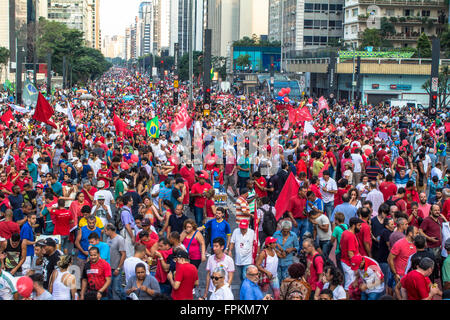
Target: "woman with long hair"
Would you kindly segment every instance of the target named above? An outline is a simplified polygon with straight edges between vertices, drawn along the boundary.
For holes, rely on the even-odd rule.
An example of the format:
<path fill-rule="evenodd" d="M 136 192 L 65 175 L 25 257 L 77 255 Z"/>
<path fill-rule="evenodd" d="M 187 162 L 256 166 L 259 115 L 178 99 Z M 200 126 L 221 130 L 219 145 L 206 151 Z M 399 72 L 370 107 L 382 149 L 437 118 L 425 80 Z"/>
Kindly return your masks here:
<path fill-rule="evenodd" d="M 333 293 L 333 300 L 347 300 L 347 294 L 342 285 L 344 282 L 344 277 L 341 271 L 337 267 L 331 266 L 326 266 L 323 271 L 322 276 L 316 289 L 314 296 L 314 300 L 319 300 L 320 292 L 323 289 L 330 289 Z"/>
<path fill-rule="evenodd" d="M 72 219 L 73 217 L 74 224 L 78 225 L 79 220 L 83 217 L 81 210 L 83 206 L 87 205 L 90 207 L 89 203 L 85 198 L 85 196 L 83 192 L 78 192 L 75 197 L 75 199 L 71 204 L 69 208 L 69 211 L 72 215 Z"/>
<path fill-rule="evenodd" d="M 50 278 L 49 283 L 49 291 L 53 296 L 54 300 L 77 300 L 77 295 L 76 280 L 75 276 L 68 271 L 69 268 L 72 264 L 72 256 L 68 255 L 62 255 L 57 263 L 57 268 L 53 272 Z"/>
<path fill-rule="evenodd" d="M 143 198 L 143 197 L 148 195 L 151 189 L 151 186 L 150 177 L 145 168 L 140 168 L 140 169 L 136 178 L 136 190 L 139 195 Z"/>
<path fill-rule="evenodd" d="M 187 219 L 183 225 L 183 231 L 180 236 L 180 240 L 185 247 L 189 255 L 190 263 L 194 265 L 198 270 L 200 263 L 206 261 L 206 252 L 205 241 L 202 233 L 197 231 L 197 225 L 193 219 Z"/>
<path fill-rule="evenodd" d="M 362 206 L 361 202 L 359 199 L 359 193 L 357 189 L 355 188 L 351 188 L 348 192 L 350 199 L 349 203 L 354 206 L 358 209 Z"/>
<path fill-rule="evenodd" d="M 164 208 L 160 208 L 160 214 L 162 215 L 164 222 L 163 226 L 159 232 L 159 236 L 163 236 L 167 229 L 169 223 L 169 219 L 171 215 L 175 213 L 173 205 L 169 200 L 165 199 L 164 201 L 163 199 L 162 207 Z"/>
<path fill-rule="evenodd" d="M 161 216 L 158 211 L 154 204 L 149 196 L 145 196 L 143 199 L 143 203 L 140 205 L 139 212 L 144 218 L 144 219 L 148 218 L 150 221 L 151 225 L 152 225 L 156 228 L 157 225 L 164 222 L 164 217 Z"/>

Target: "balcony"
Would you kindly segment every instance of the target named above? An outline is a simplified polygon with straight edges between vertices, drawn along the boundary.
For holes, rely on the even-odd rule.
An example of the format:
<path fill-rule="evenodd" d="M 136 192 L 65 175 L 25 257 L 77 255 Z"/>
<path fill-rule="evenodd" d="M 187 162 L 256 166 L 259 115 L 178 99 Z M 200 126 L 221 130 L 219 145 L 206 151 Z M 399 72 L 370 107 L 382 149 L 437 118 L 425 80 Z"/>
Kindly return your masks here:
<path fill-rule="evenodd" d="M 359 4 L 369 4 L 382 5 L 403 6 L 410 6 L 429 7 L 431 6 L 436 7 L 445 6 L 445 1 L 443 0 L 390 0 L 359 0 Z"/>
<path fill-rule="evenodd" d="M 393 35 L 387 35 L 385 38 L 385 39 L 393 41 L 406 41 L 417 42 L 418 38 L 420 37 L 420 33 L 418 32 L 410 32 L 408 33 L 400 33 Z"/>

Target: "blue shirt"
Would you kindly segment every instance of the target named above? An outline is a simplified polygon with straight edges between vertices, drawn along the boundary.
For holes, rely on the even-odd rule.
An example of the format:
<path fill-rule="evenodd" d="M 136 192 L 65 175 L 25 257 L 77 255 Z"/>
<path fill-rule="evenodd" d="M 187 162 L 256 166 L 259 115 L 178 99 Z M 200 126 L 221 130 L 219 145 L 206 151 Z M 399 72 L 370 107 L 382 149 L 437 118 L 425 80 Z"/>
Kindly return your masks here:
<path fill-rule="evenodd" d="M 33 182 L 36 183 L 38 178 L 38 173 L 36 164 L 32 163 L 31 163 L 27 165 L 27 167 L 31 177 L 32 177 Z"/>
<path fill-rule="evenodd" d="M 88 249 L 90 245 L 88 238 L 91 233 L 97 233 L 100 238 L 101 236 L 101 229 L 97 227 L 93 230 L 88 229 L 88 228 L 89 227 L 85 226 L 78 231 L 82 233 L 81 234 L 80 246 L 81 246 L 83 250 L 88 251 Z M 88 258 L 86 257 L 88 256 L 84 255 L 80 250 L 77 257 L 85 261 Z"/>
<path fill-rule="evenodd" d="M 311 205 L 311 204 L 315 206 L 318 210 L 324 211 L 324 203 L 322 199 L 318 198 L 315 198 L 317 199 L 313 202 L 312 202 L 308 200 L 307 199 L 306 210 L 308 213 L 312 210 Z"/>
<path fill-rule="evenodd" d="M 26 222 L 25 222 L 21 229 L 20 233 L 20 237 L 22 240 L 24 239 L 28 240 L 32 242 L 34 241 L 34 235 L 33 230 L 31 226 L 28 221 Z M 34 245 L 27 245 L 27 257 L 30 256 L 34 256 Z"/>
<path fill-rule="evenodd" d="M 100 257 L 104 260 L 108 262 L 110 265 L 110 248 L 108 244 L 104 242 L 100 242 L 96 245 L 93 245 L 93 246 L 98 248 L 99 249 Z"/>
<path fill-rule="evenodd" d="M 334 218 L 336 213 L 339 212 L 343 213 L 345 217 L 345 221 L 344 222 L 345 224 L 349 224 L 349 220 L 353 217 L 357 217 L 357 208 L 349 203 L 345 203 L 345 202 L 341 204 L 337 206 L 336 206 L 332 213 L 330 220 L 330 222 L 334 222 Z"/>
<path fill-rule="evenodd" d="M 279 259 L 279 266 L 283 266 L 283 267 L 291 265 L 293 263 L 293 259 L 294 255 L 299 249 L 299 242 L 297 236 L 294 232 L 290 231 L 290 234 L 283 246 L 283 235 L 281 230 L 279 230 L 274 233 L 273 237 L 276 239 L 278 244 L 285 250 L 292 247 L 296 248 L 296 251 L 290 253 L 285 257 L 287 258 Z"/>
<path fill-rule="evenodd" d="M 264 296 L 259 286 L 255 283 L 246 278 L 242 283 L 242 285 L 240 291 L 240 300 L 261 300 L 265 297 Z"/>
<path fill-rule="evenodd" d="M 213 246 L 213 240 L 218 237 L 219 237 L 223 238 L 225 242 L 225 246 L 224 249 L 226 249 L 227 239 L 227 235 L 231 235 L 231 229 L 229 223 L 223 219 L 220 223 L 215 220 L 217 219 L 212 219 L 205 224 L 204 227 L 211 230 L 211 249 Z"/>
<path fill-rule="evenodd" d="M 62 190 L 63 192 L 62 185 L 61 183 L 57 181 L 56 183 L 51 185 L 52 190 L 55 192 L 58 197 L 63 195 Z"/>

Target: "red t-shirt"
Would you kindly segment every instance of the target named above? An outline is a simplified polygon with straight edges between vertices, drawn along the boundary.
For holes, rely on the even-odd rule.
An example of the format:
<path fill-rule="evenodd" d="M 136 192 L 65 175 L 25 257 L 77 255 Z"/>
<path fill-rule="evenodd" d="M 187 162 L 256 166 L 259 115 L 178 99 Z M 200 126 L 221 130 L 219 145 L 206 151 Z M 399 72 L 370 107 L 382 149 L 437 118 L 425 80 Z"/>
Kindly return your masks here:
<path fill-rule="evenodd" d="M 383 149 L 379 150 L 376 154 L 376 156 L 379 162 L 382 163 L 384 158 L 387 154 L 387 152 Z"/>
<path fill-rule="evenodd" d="M 105 175 L 109 177 L 110 178 L 112 178 L 112 173 L 110 169 L 102 170 L 104 169 L 99 169 L 97 173 L 98 181 L 104 181 L 105 183 L 105 189 L 108 189 L 110 186 L 110 181 L 104 178 L 105 177 L 100 177 L 100 175 Z"/>
<path fill-rule="evenodd" d="M 316 289 L 317 283 L 319 280 L 318 276 L 322 273 L 323 273 L 324 262 L 322 257 L 318 253 L 313 257 L 312 258 L 309 254 L 307 257 L 307 262 L 310 266 L 310 273 L 307 282 L 310 284 L 313 291 Z M 314 258 L 314 257 L 318 255 L 318 257 Z"/>
<path fill-rule="evenodd" d="M 4 221 L 0 222 L 0 237 L 5 238 L 7 241 L 10 237 L 11 239 L 12 234 L 16 233 L 20 234 L 20 228 L 18 224 L 16 222 L 12 221 Z"/>
<path fill-rule="evenodd" d="M 83 192 L 85 196 L 85 200 L 88 202 L 91 207 L 92 207 L 93 203 L 92 202 L 88 196 L 87 193 L 89 193 L 92 197 L 93 197 L 98 190 L 96 189 L 98 188 L 92 187 L 91 188 L 89 191 L 90 192 L 86 192 L 85 189 L 82 189 L 82 193 Z"/>
<path fill-rule="evenodd" d="M 314 184 L 313 184 L 311 185 L 310 186 L 310 190 L 313 191 L 317 198 L 318 198 L 322 199 L 322 195 L 320 189 L 321 188 Z"/>
<path fill-rule="evenodd" d="M 157 260 L 157 266 L 155 274 L 155 277 L 160 284 L 166 283 L 167 279 L 167 273 L 164 271 L 162 266 L 160 260 Z M 171 249 L 167 250 L 162 250 L 158 251 L 162 254 L 164 260 L 166 261 L 168 256 L 173 253 L 172 247 Z"/>
<path fill-rule="evenodd" d="M 112 273 L 111 272 L 111 268 L 108 262 L 100 258 L 94 265 L 90 261 L 86 263 L 83 273 L 83 279 L 87 279 L 88 289 L 91 290 L 97 291 L 101 289 L 105 283 L 107 277 L 111 277 Z"/>
<path fill-rule="evenodd" d="M 287 211 L 291 212 L 294 218 L 298 219 L 302 219 L 306 218 L 304 211 L 306 205 L 307 199 L 305 198 L 300 198 L 297 194 L 289 199 L 288 205 L 287 207 Z"/>
<path fill-rule="evenodd" d="M 430 216 L 428 216 L 428 217 L 424 219 L 420 227 L 423 231 L 428 237 L 434 237 L 439 240 L 436 242 L 428 241 L 427 239 L 427 247 L 430 248 L 436 248 L 441 246 L 442 240 L 442 225 L 444 221 L 441 217 L 438 218 L 438 222 L 437 222 Z"/>
<path fill-rule="evenodd" d="M 256 187 L 254 188 L 257 196 L 258 197 L 260 198 L 267 197 L 267 191 L 260 190 L 258 187 Z M 260 178 L 256 180 L 256 183 L 261 187 L 266 188 L 267 186 L 267 182 L 265 178 L 264 177 L 260 177 Z"/>
<path fill-rule="evenodd" d="M 139 238 L 139 235 L 137 235 L 136 239 L 136 243 L 137 242 L 144 244 L 149 251 L 150 251 L 154 244 L 158 242 L 159 241 L 159 237 L 157 233 L 153 232 L 149 235 L 149 239 L 148 241 L 144 241 Z"/>
<path fill-rule="evenodd" d="M 442 208 L 442 212 L 443 216 L 447 218 L 447 220 L 450 220 L 450 199 L 446 199 L 444 203 Z"/>
<path fill-rule="evenodd" d="M 430 279 L 421 274 L 418 270 L 413 270 L 401 279 L 401 283 L 402 287 L 406 289 L 408 298 L 408 300 L 422 300 L 428 297 L 430 292 L 430 287 L 431 283 Z"/>
<path fill-rule="evenodd" d="M 337 192 L 334 196 L 334 205 L 335 207 L 343 203 L 342 196 L 348 192 L 348 189 L 346 188 L 338 188 Z"/>
<path fill-rule="evenodd" d="M 365 222 L 364 221 L 361 225 L 361 229 L 359 233 L 356 234 L 359 244 L 359 251 L 362 256 L 368 256 L 368 254 L 365 249 L 364 244 L 364 242 L 369 243 L 371 248 L 372 247 L 372 243 L 371 230 L 370 226 Z"/>
<path fill-rule="evenodd" d="M 54 230 L 53 235 L 57 235 L 66 236 L 70 234 L 70 221 L 73 220 L 71 213 L 66 209 L 52 209 L 50 213 L 51 213 L 52 222 L 54 223 Z"/>
<path fill-rule="evenodd" d="M 382 192 L 384 199 L 384 201 L 386 201 L 390 198 L 389 197 L 396 195 L 397 191 L 397 186 L 392 182 L 386 182 L 386 181 L 381 183 L 379 188 L 380 192 Z"/>
<path fill-rule="evenodd" d="M 307 173 L 307 169 L 305 161 L 304 161 L 301 159 L 300 159 L 297 164 L 296 166 L 297 172 L 297 176 L 301 172 Z"/>
<path fill-rule="evenodd" d="M 180 281 L 180 287 L 176 290 L 172 290 L 172 296 L 173 300 L 193 300 L 193 290 L 195 283 L 198 279 L 198 273 L 197 268 L 193 265 L 189 263 L 181 264 L 177 263 L 176 265 L 175 282 Z"/>
<path fill-rule="evenodd" d="M 12 192 L 12 187 L 15 185 L 9 181 L 8 181 L 4 184 L 0 182 L 0 191 L 4 189 L 5 189 L 10 192 Z"/>
<path fill-rule="evenodd" d="M 188 182 L 189 188 L 193 188 L 192 187 L 195 183 L 195 170 L 193 167 L 190 169 L 189 169 L 185 166 L 183 166 L 180 170 L 180 172 L 179 172 L 183 178 L 184 179 Z"/>
<path fill-rule="evenodd" d="M 348 230 L 346 230 L 342 233 L 341 238 L 340 244 L 341 254 L 341 261 L 350 266 L 350 259 L 348 255 L 348 251 L 352 251 L 354 255 L 360 254 L 359 253 L 359 245 L 358 240 L 355 234 L 354 234 Z"/>
<path fill-rule="evenodd" d="M 401 276 L 405 276 L 407 264 L 410 256 L 417 252 L 414 243 L 409 243 L 406 238 L 402 238 L 395 243 L 391 249 L 391 253 L 396 256 L 394 259 L 394 265 L 397 273 Z"/>
<path fill-rule="evenodd" d="M 191 193 L 196 194 L 201 194 L 206 191 L 210 190 L 212 187 L 211 185 L 205 182 L 202 186 L 200 183 L 196 183 L 192 186 Z M 196 197 L 195 196 L 195 201 L 194 203 L 195 207 L 202 208 L 204 207 L 206 201 L 206 197 L 200 196 Z"/>

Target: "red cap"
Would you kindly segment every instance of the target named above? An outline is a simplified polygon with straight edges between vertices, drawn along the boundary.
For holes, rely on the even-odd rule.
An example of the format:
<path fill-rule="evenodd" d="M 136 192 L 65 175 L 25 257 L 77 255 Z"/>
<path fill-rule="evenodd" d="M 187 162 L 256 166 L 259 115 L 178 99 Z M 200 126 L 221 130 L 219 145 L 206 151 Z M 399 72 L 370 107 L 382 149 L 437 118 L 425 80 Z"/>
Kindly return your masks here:
<path fill-rule="evenodd" d="M 249 227 L 249 221 L 246 219 L 242 219 L 244 220 L 241 220 L 239 224 L 239 228 L 246 229 Z"/>
<path fill-rule="evenodd" d="M 307 157 L 306 153 L 300 153 L 300 157 Z"/>
<path fill-rule="evenodd" d="M 43 184 L 39 184 L 35 186 L 37 187 L 35 188 L 39 188 L 44 189 L 44 188 Z"/>
<path fill-rule="evenodd" d="M 101 164 L 102 165 L 107 165 L 107 162 L 106 161 L 102 161 Z"/>
<path fill-rule="evenodd" d="M 359 255 L 354 255 L 350 260 L 351 268 L 353 271 L 358 270 L 362 262 L 363 258 L 362 256 L 358 254 Z"/>
<path fill-rule="evenodd" d="M 277 240 L 273 237 L 269 236 L 271 237 L 266 238 L 265 242 L 266 246 L 268 244 L 275 243 Z"/>

